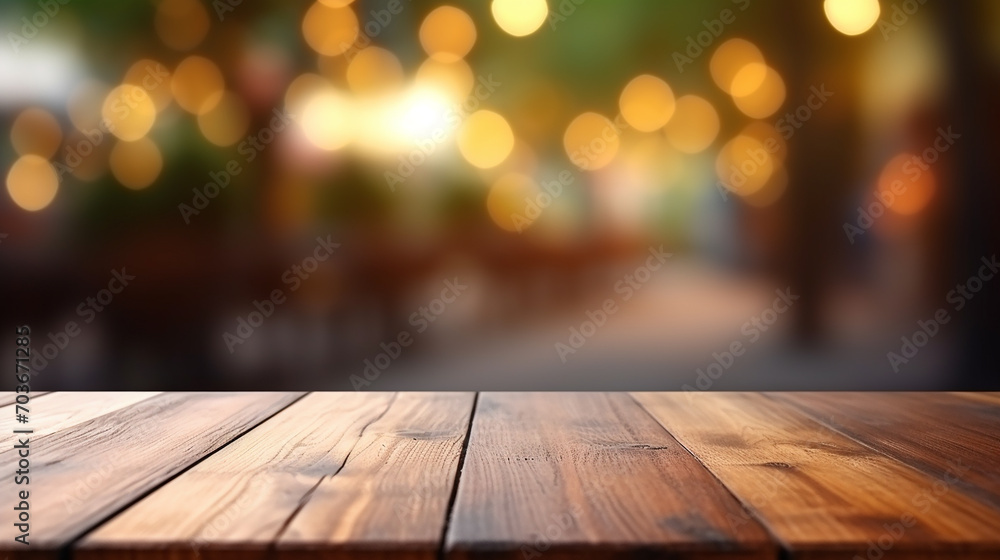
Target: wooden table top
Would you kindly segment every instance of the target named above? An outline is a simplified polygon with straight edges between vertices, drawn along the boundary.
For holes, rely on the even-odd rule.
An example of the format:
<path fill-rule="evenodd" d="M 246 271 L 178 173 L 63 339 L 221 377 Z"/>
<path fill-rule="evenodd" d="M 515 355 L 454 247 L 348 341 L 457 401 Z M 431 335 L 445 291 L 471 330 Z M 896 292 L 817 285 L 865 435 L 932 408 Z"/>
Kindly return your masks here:
<path fill-rule="evenodd" d="M 17 423 L 12 394 L 0 395 L 0 430 L 13 442 L 0 449 L 1 556 L 98 559 L 293 558 L 446 558 L 575 559 L 579 558 L 906 559 L 1000 558 L 1000 393 L 216 393 L 56 392 L 31 395 L 29 423 Z M 16 485 L 18 429 L 30 429 L 30 483 Z M 17 493 L 29 490 L 29 546 L 17 543 Z"/>

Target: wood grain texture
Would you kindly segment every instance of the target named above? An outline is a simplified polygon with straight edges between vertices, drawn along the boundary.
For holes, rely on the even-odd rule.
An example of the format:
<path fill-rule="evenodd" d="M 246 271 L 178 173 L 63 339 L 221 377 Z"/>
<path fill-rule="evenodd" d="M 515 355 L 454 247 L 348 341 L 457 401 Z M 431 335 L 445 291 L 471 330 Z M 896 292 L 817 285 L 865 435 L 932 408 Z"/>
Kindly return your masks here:
<path fill-rule="evenodd" d="M 16 402 L 17 393 L 10 391 L 5 391 L 0 394 L 0 407 L 11 405 Z M 31 391 L 30 395 L 31 401 L 42 396 L 51 393 L 44 391 Z"/>
<path fill-rule="evenodd" d="M 683 444 L 695 454 L 743 503 L 750 507 L 795 558 L 823 559 L 842 558 L 930 559 L 947 558 L 997 558 L 1000 554 L 1000 512 L 954 489 L 955 479 L 938 480 L 826 427 L 794 407 L 758 394 L 728 393 L 638 393 L 634 396 Z"/>
<path fill-rule="evenodd" d="M 948 394 L 962 398 L 982 402 L 996 406 L 1000 406 L 1000 392 L 953 392 Z"/>
<path fill-rule="evenodd" d="M 311 393 L 112 519 L 77 544 L 75 556 L 82 559 L 143 558 L 263 558 L 286 526 L 321 480 L 338 472 L 367 427 L 385 413 L 394 397 L 392 393 Z"/>
<path fill-rule="evenodd" d="M 0 410 L 0 434 L 11 434 L 13 429 L 30 428 L 36 438 L 57 432 L 140 402 L 155 396 L 159 392 L 59 392 L 50 394 L 47 398 L 36 402 L 34 395 L 29 403 L 29 423 L 19 424 L 15 419 L 13 404 Z"/>
<path fill-rule="evenodd" d="M 0 554 L 10 558 L 55 557 L 58 549 L 201 458 L 222 446 L 298 398 L 298 393 L 169 393 L 155 396 L 51 434 L 30 439 L 31 484 L 27 486 L 31 494 L 31 517 L 30 546 L 13 543 L 15 528 L 9 523 L 0 524 Z M 13 477 L 4 476 L 0 481 L 0 495 L 13 497 L 22 486 L 15 486 Z M 0 464 L 14 465 L 17 460 L 15 449 L 0 449 Z"/>
<path fill-rule="evenodd" d="M 334 476 L 324 478 L 281 536 L 277 546 L 280 558 L 324 558 L 330 560 L 366 559 L 433 560 L 438 557 L 458 467 L 469 425 L 475 395 L 471 393 L 400 393 L 384 415 L 369 425 L 342 468 Z"/>
<path fill-rule="evenodd" d="M 822 423 L 874 449 L 922 471 L 936 479 L 944 479 L 958 472 L 962 473 L 953 486 L 996 509 L 1000 509 L 1000 406 L 975 401 L 970 402 L 958 396 L 930 393 L 774 393 L 767 396 L 795 406 Z"/>
<path fill-rule="evenodd" d="M 547 559 L 612 558 L 774 558 L 775 551 L 765 532 L 695 458 L 688 453 L 625 393 L 487 393 L 480 395 L 446 541 L 448 558 L 543 558 Z"/>

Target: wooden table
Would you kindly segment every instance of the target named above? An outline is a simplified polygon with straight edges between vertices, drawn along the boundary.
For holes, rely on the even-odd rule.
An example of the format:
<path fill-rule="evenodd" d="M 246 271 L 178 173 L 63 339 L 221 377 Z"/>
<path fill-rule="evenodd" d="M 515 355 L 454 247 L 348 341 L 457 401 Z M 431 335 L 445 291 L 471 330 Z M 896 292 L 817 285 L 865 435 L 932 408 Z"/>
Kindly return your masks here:
<path fill-rule="evenodd" d="M 1 556 L 98 559 L 273 558 L 462 558 L 561 559 L 591 558 L 892 559 L 1000 558 L 1000 394 L 884 393 L 106 393 L 56 392 L 32 396 L 29 423 L 16 423 L 12 394 L 0 396 L 0 428 L 10 442 L 0 450 Z M 12 430 L 30 428 L 30 484 L 16 486 L 17 442 Z M 30 490 L 29 546 L 16 543 L 16 495 Z"/>

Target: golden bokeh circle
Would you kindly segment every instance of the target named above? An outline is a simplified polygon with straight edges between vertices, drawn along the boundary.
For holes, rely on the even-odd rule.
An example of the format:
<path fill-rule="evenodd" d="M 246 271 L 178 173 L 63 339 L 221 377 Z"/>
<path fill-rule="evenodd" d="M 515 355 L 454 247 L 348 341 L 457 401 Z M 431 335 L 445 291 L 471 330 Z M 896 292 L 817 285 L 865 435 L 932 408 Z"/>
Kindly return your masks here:
<path fill-rule="evenodd" d="M 58 191 L 59 177 L 54 167 L 43 157 L 33 154 L 22 156 L 15 161 L 8 173 L 6 180 L 7 191 L 13 201 L 21 208 L 30 211 L 36 211 L 44 209 L 53 201 Z"/>
<path fill-rule="evenodd" d="M 453 62 L 463 58 L 472 50 L 477 38 L 477 30 L 471 17 L 464 10 L 448 5 L 438 7 L 427 15 L 420 26 L 419 39 L 423 48 L 428 55 L 443 62 Z"/>

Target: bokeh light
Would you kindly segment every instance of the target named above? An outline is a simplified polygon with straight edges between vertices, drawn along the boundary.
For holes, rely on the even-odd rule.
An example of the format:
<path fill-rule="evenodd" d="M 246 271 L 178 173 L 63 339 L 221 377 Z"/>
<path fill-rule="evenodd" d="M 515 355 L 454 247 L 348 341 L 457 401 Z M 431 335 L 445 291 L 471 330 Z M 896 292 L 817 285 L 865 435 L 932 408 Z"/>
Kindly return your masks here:
<path fill-rule="evenodd" d="M 710 72 L 713 80 L 718 87 L 727 93 L 732 94 L 733 82 L 739 72 L 745 67 L 755 63 L 764 65 L 764 58 L 759 48 L 749 41 L 741 38 L 734 38 L 726 41 L 719 46 L 713 54 L 709 63 Z M 762 76 L 760 81 L 764 81 Z"/>
<path fill-rule="evenodd" d="M 476 167 L 485 169 L 495 167 L 504 161 L 510 154 L 513 149 L 515 141 L 513 131 L 504 117 L 494 112 L 486 110 L 481 110 L 469 115 L 461 127 L 458 136 L 458 146 L 464 158 L 471 164 Z"/>
<path fill-rule="evenodd" d="M 399 89 L 404 80 L 403 68 L 399 60 L 391 51 L 377 47 L 368 47 L 357 53 L 352 59 L 347 69 L 346 76 L 347 82 L 353 92 L 361 94 L 382 93 Z"/>
<path fill-rule="evenodd" d="M 351 141 L 355 133 L 355 113 L 345 97 L 332 88 L 327 88 L 314 96 L 305 103 L 302 114 L 301 123 L 307 139 L 317 147 L 323 150 L 332 151 L 341 149 Z"/>
<path fill-rule="evenodd" d="M 105 99 L 102 109 L 102 115 L 110 131 L 119 138 L 127 141 L 136 140 L 147 134 L 155 122 L 157 115 L 156 107 L 146 90 L 141 87 L 130 84 L 123 84 L 111 90 Z"/>
<path fill-rule="evenodd" d="M 533 224 L 537 216 L 529 216 L 528 203 L 540 192 L 537 184 L 531 177 L 518 173 L 508 173 L 498 178 L 491 186 L 487 196 L 487 210 L 492 221 L 503 230 L 511 232 L 522 232 Z"/>
<path fill-rule="evenodd" d="M 222 98 L 224 91 L 225 83 L 221 72 L 214 62 L 204 57 L 198 56 L 190 56 L 182 61 L 176 68 L 171 80 L 171 91 L 178 104 L 186 111 L 196 115 L 212 109 Z"/>
<path fill-rule="evenodd" d="M 199 129 L 208 141 L 218 146 L 229 146 L 234 144 L 246 135 L 250 120 L 249 111 L 241 98 L 232 92 L 226 92 L 215 106 L 211 109 L 198 115 L 197 120 Z"/>
<path fill-rule="evenodd" d="M 135 190 L 146 188 L 154 182 L 161 172 L 163 165 L 163 160 L 160 150 L 150 138 L 142 138 L 133 142 L 120 141 L 116 143 L 110 154 L 109 163 L 112 174 L 123 186 Z"/>
<path fill-rule="evenodd" d="M 878 0 L 825 0 L 823 6 L 826 17 L 831 24 L 837 31 L 850 36 L 861 34 L 870 29 L 878 19 L 880 12 L 880 6 Z"/>
<path fill-rule="evenodd" d="M 37 155 L 32 154 L 22 156 L 15 161 L 8 173 L 6 180 L 7 191 L 13 201 L 20 207 L 29 211 L 36 211 L 46 208 L 54 199 L 58 190 L 59 178 L 54 167 L 44 158 Z"/>
<path fill-rule="evenodd" d="M 748 196 L 765 186 L 771 178 L 775 168 L 775 161 L 762 142 L 751 136 L 740 134 L 731 140 L 720 150 L 716 162 L 716 170 L 719 180 L 730 190 L 742 196 Z"/>
<path fill-rule="evenodd" d="M 749 205 L 758 208 L 764 208 L 775 204 L 786 192 L 789 180 L 787 169 L 783 166 L 779 165 L 768 181 L 759 189 L 743 197 L 743 200 Z"/>
<path fill-rule="evenodd" d="M 323 92 L 330 88 L 330 82 L 322 76 L 312 73 L 305 73 L 295 78 L 289 85 L 286 90 L 284 98 L 285 106 L 286 110 L 295 115 L 300 114 L 305 105 L 318 94 Z"/>
<path fill-rule="evenodd" d="M 452 62 L 443 62 L 433 58 L 429 58 L 422 63 L 417 72 L 416 79 L 418 84 L 445 92 L 450 98 L 456 101 L 464 100 L 472 91 L 475 84 L 475 76 L 470 66 L 462 59 Z"/>
<path fill-rule="evenodd" d="M 763 121 L 753 121 L 741 130 L 741 134 L 751 137 L 759 141 L 778 163 L 784 162 L 787 157 L 788 151 L 788 147 L 787 142 L 783 135 L 770 123 Z"/>
<path fill-rule="evenodd" d="M 311 48 L 322 55 L 335 56 L 343 53 L 349 49 L 357 39 L 360 31 L 359 22 L 355 12 L 349 7 L 330 6 L 328 2 L 316 2 L 307 11 L 302 23 L 303 36 Z"/>
<path fill-rule="evenodd" d="M 210 17 L 202 2 L 195 0 L 163 0 L 158 3 L 154 24 L 157 33 L 164 44 L 178 51 L 185 51 L 194 48 L 204 40 L 210 28 Z"/>
<path fill-rule="evenodd" d="M 768 73 L 768 68 L 766 64 L 759 62 L 752 62 L 745 65 L 737 72 L 733 78 L 730 86 L 729 93 L 734 97 L 744 97 L 752 94 L 759 89 L 767 77 Z"/>
<path fill-rule="evenodd" d="M 491 9 L 495 21 L 505 32 L 513 36 L 520 37 L 529 35 L 537 31 L 546 20 L 548 13 L 548 8 L 546 0 L 492 0 Z"/>
<path fill-rule="evenodd" d="M 170 103 L 172 99 L 170 88 L 171 72 L 161 63 L 151 59 L 140 59 L 129 67 L 122 80 L 123 83 L 143 87 L 152 99 L 158 111 L 163 111 Z"/>
<path fill-rule="evenodd" d="M 664 126 L 674 114 L 675 108 L 675 97 L 669 85 L 661 79 L 652 75 L 644 74 L 632 79 L 624 88 L 619 100 L 619 104 L 622 115 L 631 126 L 643 132 L 651 132 Z"/>
<path fill-rule="evenodd" d="M 684 153 L 691 154 L 703 151 L 713 143 L 720 131 L 720 120 L 717 112 L 710 102 L 701 97 L 693 95 L 686 95 L 677 99 L 675 114 L 667 124 L 664 131 L 671 146 Z"/>
<path fill-rule="evenodd" d="M 419 30 L 419 39 L 423 48 L 428 55 L 443 62 L 453 62 L 466 56 L 472 50 L 477 38 L 477 33 L 475 25 L 471 17 L 461 9 L 451 6 L 441 6 L 429 13 L 423 21 Z"/>
<path fill-rule="evenodd" d="M 616 156 L 620 145 L 619 133 L 613 123 L 607 118 L 595 112 L 585 112 L 574 119 L 566 129 L 563 139 L 564 148 L 569 159 L 579 168 L 590 171 L 602 168 L 609 164 Z"/>
<path fill-rule="evenodd" d="M 889 160 L 883 168 L 878 179 L 877 192 L 880 199 L 884 201 L 892 201 L 885 206 L 894 213 L 902 215 L 911 215 L 916 214 L 925 208 L 933 198 L 936 188 L 936 182 L 932 169 L 917 156 L 910 153 L 901 153 Z"/>
<path fill-rule="evenodd" d="M 751 118 L 760 119 L 768 117 L 775 113 L 785 101 L 786 93 L 785 85 L 783 80 L 775 69 L 767 67 L 764 79 L 755 90 L 748 94 L 732 98 L 739 110 Z"/>
<path fill-rule="evenodd" d="M 103 125 L 102 107 L 103 102 L 110 90 L 108 86 L 96 80 L 88 79 L 77 85 L 70 94 L 66 105 L 69 118 L 75 128 L 80 131 L 91 131 Z"/>
<path fill-rule="evenodd" d="M 46 110 L 39 108 L 30 108 L 21 112 L 15 119 L 11 127 L 10 136 L 13 147 L 20 156 L 33 154 L 48 158 L 54 155 L 62 142 L 62 130 L 56 118 Z"/>

